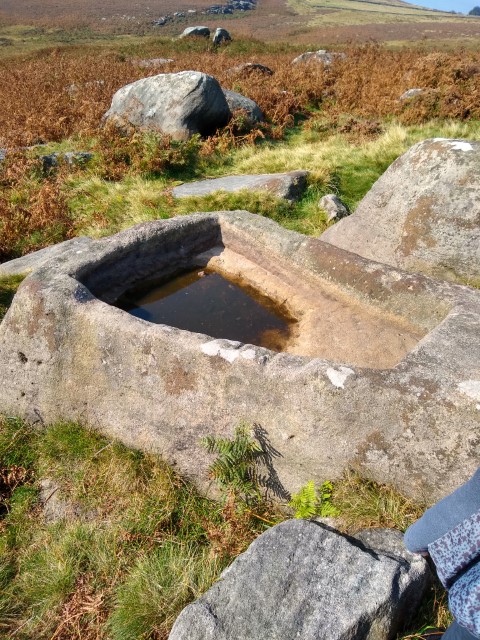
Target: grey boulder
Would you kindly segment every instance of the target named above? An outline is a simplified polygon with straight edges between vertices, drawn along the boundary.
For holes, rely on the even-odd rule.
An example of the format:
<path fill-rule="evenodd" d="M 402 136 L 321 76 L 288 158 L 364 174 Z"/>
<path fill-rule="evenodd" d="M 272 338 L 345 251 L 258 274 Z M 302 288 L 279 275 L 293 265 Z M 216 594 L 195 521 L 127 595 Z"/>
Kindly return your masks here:
<path fill-rule="evenodd" d="M 480 278 L 480 143 L 466 140 L 442 139 L 429 139 L 415 145 L 395 161 L 377 181 L 359 204 L 354 214 L 340 221 L 322 234 L 322 240 L 363 257 L 403 269 L 462 283 Z"/>
<path fill-rule="evenodd" d="M 327 194 L 320 199 L 319 203 L 319 207 L 324 210 L 327 214 L 327 221 L 329 222 L 332 220 L 339 220 L 349 215 L 350 215 L 350 211 L 337 195 L 333 194 Z"/>
<path fill-rule="evenodd" d="M 402 622 L 414 613 L 429 582 L 429 571 L 424 558 L 401 550 L 401 534 L 393 531 L 382 532 L 380 549 L 340 534 L 317 523 L 304 520 L 290 520 L 270 529 L 254 541 L 245 553 L 238 557 L 209 591 L 182 611 L 170 633 L 169 640 L 276 640 L 387 640 L 393 637 Z"/>
<path fill-rule="evenodd" d="M 188 27 L 184 30 L 180 36 L 180 38 L 191 37 L 199 37 L 210 38 L 210 29 L 205 26 L 191 26 L 193 27 Z"/>
<path fill-rule="evenodd" d="M 217 191 L 223 191 L 231 193 L 243 190 L 256 191 L 268 191 L 281 198 L 291 201 L 298 200 L 305 189 L 308 171 L 293 171 L 293 172 L 273 174 L 242 175 L 230 176 L 214 179 L 209 179 L 188 183 L 175 187 L 172 192 L 175 198 L 206 196 Z"/>
<path fill-rule="evenodd" d="M 111 106 L 104 116 L 105 122 L 112 122 L 121 127 L 129 124 L 140 128 L 154 129 L 180 140 L 188 139 L 194 134 L 208 135 L 226 124 L 231 117 L 231 113 L 221 87 L 214 77 L 196 71 L 185 71 L 177 73 L 162 74 L 142 79 L 125 86 L 118 90 L 113 97 Z"/>
<path fill-rule="evenodd" d="M 263 114 L 256 102 L 234 91 L 223 89 L 224 94 L 228 105 L 231 112 L 242 110 L 246 113 L 246 117 L 249 123 L 252 124 L 259 122 L 263 120 Z"/>
<path fill-rule="evenodd" d="M 224 42 L 230 42 L 232 39 L 230 34 L 226 29 L 222 28 L 217 28 L 212 38 L 213 42 L 214 45 L 218 45 Z"/>

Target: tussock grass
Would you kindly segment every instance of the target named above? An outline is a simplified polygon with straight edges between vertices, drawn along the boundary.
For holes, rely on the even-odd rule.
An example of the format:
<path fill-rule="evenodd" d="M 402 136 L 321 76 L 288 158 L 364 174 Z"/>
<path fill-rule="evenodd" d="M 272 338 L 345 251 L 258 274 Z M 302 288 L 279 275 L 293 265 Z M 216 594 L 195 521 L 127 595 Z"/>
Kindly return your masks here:
<path fill-rule="evenodd" d="M 333 497 L 332 502 L 340 514 L 339 523 L 344 531 L 350 533 L 362 528 L 377 527 L 394 528 L 404 532 L 407 527 L 420 517 L 425 509 L 426 505 L 420 504 L 405 497 L 389 485 L 382 485 L 364 478 L 354 471 L 350 471 L 345 473 L 342 479 L 334 483 Z"/>

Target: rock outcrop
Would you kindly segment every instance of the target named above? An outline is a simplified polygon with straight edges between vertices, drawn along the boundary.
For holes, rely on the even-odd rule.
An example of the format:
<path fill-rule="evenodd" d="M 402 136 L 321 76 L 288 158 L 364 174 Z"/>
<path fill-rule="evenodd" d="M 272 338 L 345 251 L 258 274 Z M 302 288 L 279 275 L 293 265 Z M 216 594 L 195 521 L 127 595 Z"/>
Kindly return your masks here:
<path fill-rule="evenodd" d="M 480 143 L 466 140 L 432 139 L 416 144 L 392 164 L 373 186 L 357 207 L 355 213 L 329 228 L 321 237 L 324 241 L 367 258 L 413 272 L 417 272 L 462 283 L 480 280 Z"/>
<path fill-rule="evenodd" d="M 312 479 L 317 482 L 338 477 L 352 465 L 380 482 L 392 483 L 408 494 L 433 501 L 452 491 L 473 473 L 480 457 L 478 426 L 480 402 L 480 291 L 406 272 L 365 259 L 317 239 L 287 231 L 270 220 L 244 212 L 229 211 L 186 216 L 143 224 L 111 237 L 71 247 L 50 259 L 23 281 L 0 327 L 0 411 L 35 421 L 81 420 L 135 448 L 157 452 L 205 488 L 210 458 L 198 443 L 202 435 L 231 436 L 241 419 L 261 426 L 271 462 L 265 483 L 283 496 Z M 154 324 L 135 317 L 111 304 L 127 289 L 150 278 L 168 278 L 182 270 L 207 266 L 269 297 L 297 321 L 288 352 L 277 353 L 264 348 Z M 17 264 L 17 272 L 27 269 Z"/>
<path fill-rule="evenodd" d="M 256 191 L 268 191 L 280 198 L 292 201 L 298 200 L 305 190 L 308 171 L 294 171 L 289 173 L 269 174 L 243 175 L 230 176 L 214 179 L 209 179 L 183 184 L 174 188 L 171 194 L 176 198 L 208 195 L 217 191 L 236 192 L 243 190 Z"/>
<path fill-rule="evenodd" d="M 161 74 L 139 80 L 119 89 L 113 97 L 111 106 L 104 117 L 105 121 L 114 123 L 119 126 L 131 125 L 141 128 L 152 128 L 169 135 L 176 139 L 185 140 L 197 133 L 208 135 L 226 124 L 231 117 L 231 113 L 221 87 L 215 78 L 206 74 L 194 71 L 184 71 L 179 73 Z"/>
<path fill-rule="evenodd" d="M 256 102 L 234 91 L 223 89 L 224 94 L 228 105 L 232 113 L 237 110 L 241 110 L 245 112 L 247 120 L 250 124 L 254 124 L 263 120 L 263 114 Z"/>
<path fill-rule="evenodd" d="M 301 638 L 305 640 L 388 640 L 394 636 L 401 623 L 406 623 L 415 613 L 430 579 L 427 563 L 421 556 L 413 555 L 402 549 L 402 537 L 400 532 L 385 530 L 376 535 L 381 548 L 343 536 L 314 522 L 303 520 L 290 520 L 270 529 L 254 541 L 246 552 L 237 558 L 210 590 L 182 611 L 170 633 L 169 640 L 263 640 Z"/>

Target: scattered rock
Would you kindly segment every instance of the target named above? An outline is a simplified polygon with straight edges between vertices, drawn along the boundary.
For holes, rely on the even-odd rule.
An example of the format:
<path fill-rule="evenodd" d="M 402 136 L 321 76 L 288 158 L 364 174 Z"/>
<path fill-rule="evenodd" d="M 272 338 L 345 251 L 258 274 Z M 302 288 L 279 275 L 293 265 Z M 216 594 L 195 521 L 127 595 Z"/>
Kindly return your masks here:
<path fill-rule="evenodd" d="M 320 199 L 319 203 L 319 207 L 327 212 L 327 221 L 329 222 L 332 220 L 336 219 L 338 220 L 347 216 L 351 214 L 347 206 L 342 202 L 340 198 L 334 194 L 327 194 Z"/>
<path fill-rule="evenodd" d="M 199 37 L 210 38 L 210 29 L 205 26 L 193 26 L 191 27 L 187 27 L 180 36 L 180 38 L 191 37 Z"/>
<path fill-rule="evenodd" d="M 164 16 L 163 16 L 153 21 L 153 24 L 156 26 L 163 26 L 172 20 L 172 16 L 168 15 Z"/>
<path fill-rule="evenodd" d="M 295 172 L 272 174 L 244 175 L 231 176 L 214 179 L 209 179 L 188 183 L 175 187 L 172 192 L 175 198 L 206 196 L 217 191 L 225 191 L 231 193 L 243 190 L 256 191 L 268 191 L 280 198 L 292 201 L 299 199 L 306 187 L 306 181 L 309 171 L 293 171 Z"/>
<path fill-rule="evenodd" d="M 292 62 L 292 64 L 305 63 L 309 63 L 314 62 L 323 64 L 324 66 L 328 66 L 332 64 L 335 60 L 341 60 L 346 58 L 346 55 L 344 53 L 334 52 L 330 52 L 326 50 L 317 50 L 319 51 L 311 52 L 313 51 L 306 52 L 296 57 Z"/>
<path fill-rule="evenodd" d="M 238 557 L 223 573 L 220 580 L 196 601 L 185 608 L 177 619 L 168 640 L 249 640 L 281 638 L 313 640 L 387 640 L 393 637 L 402 623 L 407 622 L 417 609 L 430 579 L 427 563 L 421 556 L 403 552 L 401 556 L 362 544 L 313 522 L 304 520 L 291 520 L 271 528 L 254 541 L 245 553 Z M 385 538 L 393 538 L 397 544 L 402 535 L 393 531 L 382 533 Z"/>
<path fill-rule="evenodd" d="M 112 121 L 121 127 L 128 123 L 136 127 L 156 129 L 177 139 L 184 140 L 196 133 L 208 135 L 225 125 L 232 116 L 221 87 L 214 77 L 195 71 L 184 71 L 179 73 L 163 74 L 141 79 L 118 90 L 113 97 L 111 107 L 104 117 L 106 121 Z"/>
<path fill-rule="evenodd" d="M 409 271 L 422 273 L 462 283 L 467 279 L 479 279 L 480 273 L 480 143 L 463 140 L 441 139 L 430 139 L 417 144 L 396 160 L 379 179 L 359 204 L 354 214 L 337 223 L 322 234 L 322 240 L 367 258 Z"/>
<path fill-rule="evenodd" d="M 256 63 L 243 63 L 227 70 L 227 74 L 232 75 L 243 75 L 247 76 L 253 73 L 261 73 L 267 75 L 273 75 L 273 71 L 268 67 L 262 64 Z"/>
<path fill-rule="evenodd" d="M 420 88 L 413 88 L 408 90 L 400 96 L 399 100 L 402 101 L 407 101 L 412 99 L 418 96 L 423 94 L 425 90 Z"/>
<path fill-rule="evenodd" d="M 263 114 L 256 102 L 240 94 L 230 90 L 222 89 L 228 105 L 232 113 L 238 110 L 243 110 L 246 114 L 248 120 L 250 124 L 254 124 L 263 120 Z"/>
<path fill-rule="evenodd" d="M 58 167 L 63 162 L 64 162 L 71 166 L 76 165 L 84 165 L 91 161 L 94 157 L 93 153 L 87 152 L 71 152 L 62 153 L 56 152 L 40 156 L 39 158 L 42 164 L 43 171 L 48 173 L 52 169 Z"/>
<path fill-rule="evenodd" d="M 212 39 L 214 45 L 218 45 L 222 43 L 230 42 L 232 39 L 230 34 L 226 29 L 222 28 L 217 28 L 214 34 Z"/>
<path fill-rule="evenodd" d="M 173 63 L 175 59 L 165 58 L 155 58 L 151 59 L 146 59 L 140 60 L 136 62 L 137 66 L 144 68 L 153 68 L 166 65 L 166 64 Z"/>

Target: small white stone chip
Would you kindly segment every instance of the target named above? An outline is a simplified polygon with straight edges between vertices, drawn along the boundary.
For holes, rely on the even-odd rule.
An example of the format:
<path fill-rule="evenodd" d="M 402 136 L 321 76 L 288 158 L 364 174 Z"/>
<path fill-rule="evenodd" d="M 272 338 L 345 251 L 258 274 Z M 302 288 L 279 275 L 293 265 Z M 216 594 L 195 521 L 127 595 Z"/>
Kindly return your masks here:
<path fill-rule="evenodd" d="M 468 380 L 460 383 L 458 385 L 459 390 L 466 395 L 476 401 L 480 401 L 480 380 Z"/>
<path fill-rule="evenodd" d="M 227 348 L 218 342 L 219 341 L 214 340 L 207 343 L 204 343 L 201 347 L 202 352 L 210 356 L 219 356 L 231 363 L 232 363 L 239 357 L 240 353 L 238 349 L 241 343 L 233 341 L 223 341 L 229 344 Z"/>
<path fill-rule="evenodd" d="M 351 369 L 345 366 L 341 366 L 337 369 L 330 367 L 327 369 L 326 373 L 330 381 L 335 387 L 343 389 L 345 382 L 350 375 L 354 375 L 356 373 Z"/>

